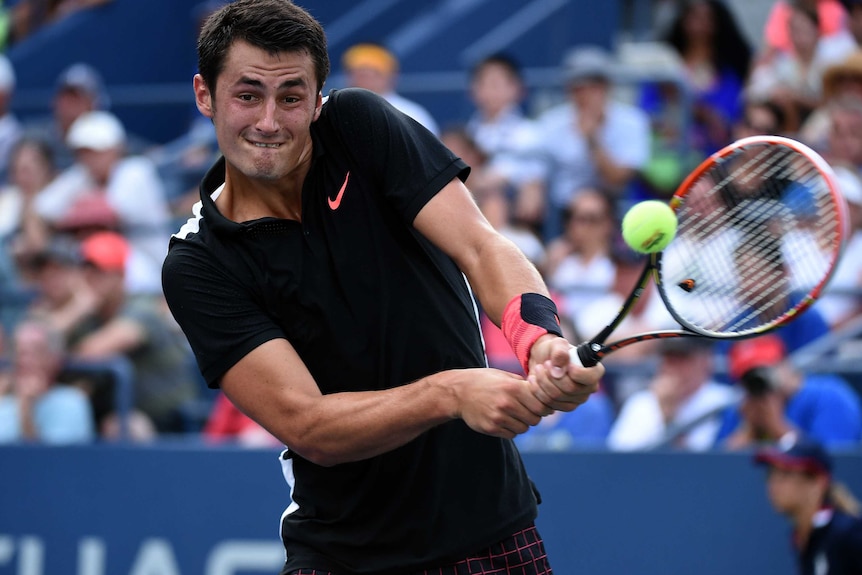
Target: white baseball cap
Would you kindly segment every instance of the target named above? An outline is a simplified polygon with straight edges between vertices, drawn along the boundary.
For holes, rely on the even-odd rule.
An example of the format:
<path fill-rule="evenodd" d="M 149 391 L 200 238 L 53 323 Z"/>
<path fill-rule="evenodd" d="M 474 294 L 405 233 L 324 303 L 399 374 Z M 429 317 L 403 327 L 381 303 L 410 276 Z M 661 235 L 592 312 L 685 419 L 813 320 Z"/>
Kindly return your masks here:
<path fill-rule="evenodd" d="M 123 145 L 126 141 L 126 133 L 119 119 L 111 113 L 103 111 L 94 111 L 83 114 L 72 123 L 66 140 L 67 144 L 72 150 L 85 148 L 98 151 L 102 151 Z"/>

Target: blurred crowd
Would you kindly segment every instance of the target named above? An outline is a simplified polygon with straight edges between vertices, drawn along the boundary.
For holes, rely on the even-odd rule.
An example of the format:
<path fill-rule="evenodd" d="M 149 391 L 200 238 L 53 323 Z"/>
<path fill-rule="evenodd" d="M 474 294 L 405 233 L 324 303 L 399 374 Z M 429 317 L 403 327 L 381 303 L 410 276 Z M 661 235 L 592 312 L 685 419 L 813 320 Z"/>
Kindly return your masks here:
<path fill-rule="evenodd" d="M 806 435 L 834 448 L 862 448 L 862 374 L 841 374 L 799 365 L 798 354 L 832 337 L 835 358 L 858 357 L 861 336 L 837 337 L 862 319 L 862 0 L 776 0 L 762 29 L 763 46 L 751 45 L 732 12 L 721 0 L 679 1 L 652 41 L 613 50 L 582 44 L 561 55 L 556 98 L 537 98 L 530 91 L 516 53 L 493 53 L 470 67 L 464 96 L 472 110 L 457 122 L 442 121 L 397 91 L 398 57 L 383 44 L 363 43 L 348 49 L 339 63 L 348 85 L 375 91 L 436 134 L 473 168 L 467 183 L 490 223 L 514 241 L 543 274 L 557 302 L 566 336 L 575 343 L 593 336 L 612 318 L 638 278 L 644 261 L 620 241 L 619 218 L 632 203 L 649 198 L 667 199 L 691 169 L 711 153 L 745 135 L 769 134 L 793 137 L 816 149 L 832 165 L 848 205 L 851 231 L 846 253 L 825 297 L 796 322 L 772 335 L 723 346 L 690 339 L 634 345 L 608 357 L 604 388 L 574 413 L 552 415 L 516 441 L 523 450 L 566 450 L 581 447 L 605 447 L 616 450 L 744 448 Z M 16 74 L 9 60 L 0 54 L 0 294 L 9 305 L 0 305 L 0 441 L 88 442 L 124 438 L 146 441 L 169 435 L 185 435 L 249 445 L 274 445 L 274 439 L 203 382 L 187 344 L 163 303 L 160 270 L 170 236 L 191 214 L 199 180 L 218 155 L 212 125 L 200 116 L 175 141 L 154 144 L 129 132 L 112 109 L 100 71 L 85 62 L 71 63 L 56 79 L 50 115 L 22 123 L 9 110 Z M 675 327 L 652 286 L 617 330 L 616 336 Z M 490 366 L 516 371 L 522 369 L 499 330 L 481 316 Z M 117 383 L 123 373 L 130 374 L 127 390 Z M 118 357 L 129 371 L 116 370 Z"/>

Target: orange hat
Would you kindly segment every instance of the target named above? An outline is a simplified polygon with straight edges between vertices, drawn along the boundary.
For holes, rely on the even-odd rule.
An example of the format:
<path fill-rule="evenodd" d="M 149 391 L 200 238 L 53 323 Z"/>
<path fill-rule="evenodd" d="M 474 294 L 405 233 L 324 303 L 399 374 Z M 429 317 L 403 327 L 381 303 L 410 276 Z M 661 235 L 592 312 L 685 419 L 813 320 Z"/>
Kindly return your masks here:
<path fill-rule="evenodd" d="M 343 67 L 347 70 L 353 70 L 359 68 L 371 68 L 383 74 L 392 74 L 398 71 L 398 64 L 397 60 L 393 54 L 383 47 L 376 44 L 367 43 L 363 44 L 357 44 L 348 49 L 343 55 L 342 60 Z"/>
<path fill-rule="evenodd" d="M 729 373 L 733 379 L 738 379 L 747 372 L 752 369 L 760 367 L 770 367 L 782 361 L 786 355 L 785 347 L 781 339 L 775 335 L 763 335 L 735 343 L 730 349 L 728 358 L 729 364 Z"/>
<path fill-rule="evenodd" d="M 81 257 L 84 263 L 88 263 L 103 271 L 124 271 L 129 252 L 129 246 L 127 240 L 119 233 L 104 231 L 106 232 L 97 232 L 87 237 L 81 244 Z"/>

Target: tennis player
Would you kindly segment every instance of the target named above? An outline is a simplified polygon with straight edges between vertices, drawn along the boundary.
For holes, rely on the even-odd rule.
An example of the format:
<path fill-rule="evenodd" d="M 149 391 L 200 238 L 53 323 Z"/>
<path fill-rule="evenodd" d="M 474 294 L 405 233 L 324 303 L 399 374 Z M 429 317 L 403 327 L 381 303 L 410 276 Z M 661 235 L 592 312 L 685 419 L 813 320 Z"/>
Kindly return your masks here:
<path fill-rule="evenodd" d="M 293 498 L 280 523 L 287 558 L 282 574 L 549 574 L 551 570 L 535 524 L 538 497 L 511 439 L 555 410 L 572 411 L 596 391 L 602 367 L 585 369 L 569 363 L 570 343 L 561 337 L 555 311 L 540 276 L 514 245 L 497 234 L 482 216 L 463 183 L 470 169 L 424 128 L 371 92 L 353 88 L 321 95 L 329 67 L 324 31 L 306 11 L 286 0 L 236 0 L 214 13 L 203 26 L 198 43 L 199 69 L 193 85 L 199 110 L 213 121 L 223 158 L 205 176 L 193 218 L 173 237 L 163 270 L 164 290 L 171 310 L 189 339 L 206 380 L 287 446 L 281 458 Z M 473 294 L 509 339 L 529 377 L 487 368 Z"/>

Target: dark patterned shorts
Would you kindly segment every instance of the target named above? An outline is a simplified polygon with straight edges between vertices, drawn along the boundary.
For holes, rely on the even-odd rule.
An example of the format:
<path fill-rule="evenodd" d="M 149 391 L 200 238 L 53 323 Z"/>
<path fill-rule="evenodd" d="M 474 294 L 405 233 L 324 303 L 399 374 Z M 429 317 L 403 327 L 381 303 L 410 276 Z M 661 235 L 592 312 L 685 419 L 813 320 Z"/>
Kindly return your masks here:
<path fill-rule="evenodd" d="M 548 561 L 543 542 L 535 526 L 531 526 L 503 540 L 472 556 L 452 564 L 409 574 L 410 575 L 552 575 L 553 573 Z M 332 572 L 304 568 L 292 572 L 288 575 L 338 575 Z"/>

